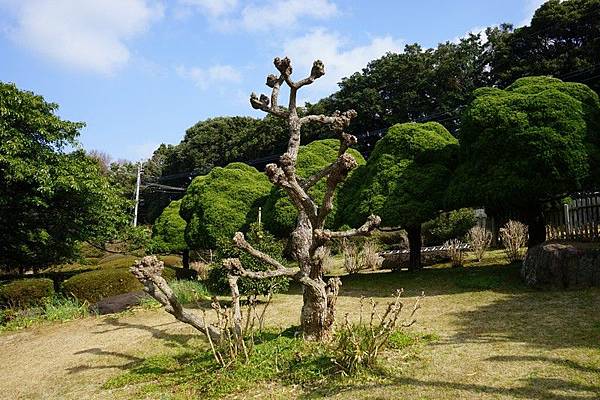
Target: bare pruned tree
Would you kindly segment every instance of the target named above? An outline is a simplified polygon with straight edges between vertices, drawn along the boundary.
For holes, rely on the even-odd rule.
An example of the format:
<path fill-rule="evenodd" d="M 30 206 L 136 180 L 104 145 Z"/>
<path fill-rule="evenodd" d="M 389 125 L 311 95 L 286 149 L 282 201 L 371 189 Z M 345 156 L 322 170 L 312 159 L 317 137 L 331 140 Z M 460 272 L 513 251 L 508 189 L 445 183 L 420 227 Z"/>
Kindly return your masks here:
<path fill-rule="evenodd" d="M 322 115 L 311 115 L 299 116 L 297 108 L 297 93 L 303 87 L 311 84 L 325 73 L 324 64 L 319 60 L 314 62 L 309 76 L 296 82 L 291 79 L 292 69 L 290 58 L 275 58 L 274 64 L 279 73 L 278 76 L 270 74 L 265 83 L 272 89 L 271 96 L 251 94 L 250 101 L 252 107 L 285 119 L 289 128 L 289 138 L 287 150 L 280 158 L 279 164 L 269 164 L 266 168 L 266 173 L 272 183 L 284 189 L 298 213 L 297 225 L 291 236 L 291 248 L 293 257 L 299 263 L 297 268 L 287 268 L 269 256 L 253 248 L 245 239 L 241 232 L 237 232 L 234 237 L 234 245 L 273 267 L 271 271 L 259 272 L 246 270 L 238 260 L 225 260 L 224 264 L 232 275 L 261 279 L 277 276 L 287 276 L 303 284 L 303 305 L 301 315 L 301 326 L 305 338 L 313 340 L 325 340 L 330 337 L 335 319 L 335 304 L 341 282 L 338 278 L 332 278 L 325 282 L 323 265 L 325 250 L 331 239 L 364 235 L 368 235 L 380 224 L 380 217 L 372 215 L 360 228 L 342 232 L 328 230 L 324 227 L 327 216 L 331 212 L 336 188 L 357 164 L 355 159 L 345 151 L 356 142 L 356 137 L 344 132 L 351 120 L 357 113 L 353 110 L 342 112 L 337 111 L 330 116 Z M 301 129 L 307 123 L 318 123 L 327 125 L 339 136 L 340 144 L 337 159 L 332 163 L 310 177 L 303 179 L 297 175 L 296 166 L 301 139 Z M 308 190 L 322 179 L 326 179 L 326 189 L 322 199 L 314 199 Z M 283 107 L 278 104 L 280 89 L 284 82 L 290 89 L 288 108 Z"/>
<path fill-rule="evenodd" d="M 234 334 L 239 335 L 241 319 L 237 281 L 239 277 L 262 279 L 285 276 L 299 282 L 303 287 L 303 304 L 301 314 L 301 325 L 304 337 L 310 340 L 328 340 L 331 336 L 335 319 L 335 306 L 341 283 L 338 277 L 324 281 L 324 258 L 331 239 L 368 235 L 380 225 L 381 218 L 372 214 L 360 228 L 343 231 L 333 231 L 325 228 L 325 221 L 332 209 L 336 188 L 357 164 L 355 159 L 345 151 L 356 142 L 356 137 L 344 132 L 351 120 L 357 113 L 353 110 L 342 112 L 337 111 L 331 115 L 311 115 L 299 116 L 296 103 L 298 90 L 324 75 L 325 71 L 323 63 L 318 60 L 314 62 L 309 76 L 296 82 L 291 79 L 292 67 L 288 57 L 281 59 L 275 57 L 274 64 L 280 75 L 268 75 L 266 83 L 272 90 L 271 96 L 251 94 L 250 100 L 252 107 L 285 119 L 289 128 L 289 140 L 287 150 L 280 158 L 279 164 L 267 164 L 266 173 L 272 183 L 284 189 L 298 212 L 297 224 L 291 236 L 292 255 L 298 263 L 298 267 L 288 267 L 266 254 L 252 247 L 240 231 L 235 234 L 233 240 L 235 246 L 272 267 L 266 271 L 247 270 L 237 258 L 223 260 L 223 264 L 228 270 L 233 306 Z M 301 139 L 302 126 L 309 123 L 320 123 L 328 126 L 339 135 L 340 143 L 337 160 L 305 180 L 297 175 L 296 166 Z M 143 283 L 147 292 L 163 304 L 166 310 L 182 321 L 190 324 L 206 334 L 211 340 L 216 340 L 224 334 L 181 307 L 166 282 L 160 275 L 162 267 L 156 258 L 147 257 L 132 267 L 132 271 Z M 326 189 L 322 199 L 314 199 L 308 190 L 324 178 Z M 280 90 L 284 82 L 290 89 L 289 103 L 287 108 L 277 104 Z"/>

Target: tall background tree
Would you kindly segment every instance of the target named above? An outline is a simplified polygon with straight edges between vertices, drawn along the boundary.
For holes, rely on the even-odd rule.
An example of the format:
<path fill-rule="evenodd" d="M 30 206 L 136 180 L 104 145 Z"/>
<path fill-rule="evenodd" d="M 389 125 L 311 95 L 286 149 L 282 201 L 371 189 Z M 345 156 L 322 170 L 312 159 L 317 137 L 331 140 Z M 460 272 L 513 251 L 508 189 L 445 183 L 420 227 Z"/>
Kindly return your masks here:
<path fill-rule="evenodd" d="M 370 214 L 381 215 L 383 226 L 402 227 L 407 231 L 410 250 L 409 267 L 412 271 L 421 267 L 421 225 L 435 216 L 444 206 L 445 191 L 452 174 L 453 164 L 459 142 L 441 125 L 435 122 L 427 123 L 410 123 L 398 124 L 389 129 L 387 134 L 378 142 L 364 167 L 360 167 L 346 183 L 340 194 L 340 207 L 343 211 L 343 221 L 353 226 L 358 226 L 361 220 Z"/>
<path fill-rule="evenodd" d="M 568 81 L 584 83 L 599 94 L 600 88 L 600 0 L 549 0 L 537 9 L 529 26 L 514 29 L 510 23 L 488 29 L 487 34 L 493 80 L 499 87 L 505 87 L 522 76 L 549 75 Z"/>
<path fill-rule="evenodd" d="M 544 203 L 548 200 L 588 187 L 598 181 L 598 173 L 600 126 L 600 104 L 596 93 L 583 84 L 567 83 L 551 77 L 529 77 L 519 79 L 504 90 L 493 88 L 483 88 L 476 91 L 474 100 L 465 113 L 461 130 L 461 161 L 449 190 L 449 199 L 456 204 L 482 205 L 498 214 L 510 215 L 523 220 L 529 227 L 529 246 L 545 241 Z"/>
<path fill-rule="evenodd" d="M 68 148 L 79 148 L 77 137 L 84 124 L 62 120 L 55 114 L 58 106 L 31 92 L 22 91 L 12 84 L 0 83 L 0 266 L 7 268 L 37 268 L 73 259 L 75 255 L 78 242 L 87 240 L 102 241 L 115 236 L 128 220 L 126 212 L 127 204 L 110 184 L 97 159 L 89 156 L 82 150 L 67 152 Z"/>

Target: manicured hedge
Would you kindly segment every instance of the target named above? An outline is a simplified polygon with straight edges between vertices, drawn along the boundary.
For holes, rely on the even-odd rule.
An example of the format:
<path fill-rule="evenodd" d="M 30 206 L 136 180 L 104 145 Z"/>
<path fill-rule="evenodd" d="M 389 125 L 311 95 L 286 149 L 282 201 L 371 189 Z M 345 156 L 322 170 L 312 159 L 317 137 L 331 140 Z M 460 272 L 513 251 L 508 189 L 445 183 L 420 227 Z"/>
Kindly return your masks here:
<path fill-rule="evenodd" d="M 141 284 L 131 273 L 128 268 L 116 268 L 114 269 L 105 269 L 81 273 L 70 278 L 63 283 L 63 291 L 65 294 L 72 295 L 81 301 L 87 301 L 91 303 L 95 303 L 104 298 L 144 289 Z"/>
<path fill-rule="evenodd" d="M 0 302 L 3 306 L 20 307 L 24 307 L 41 303 L 45 299 L 54 296 L 54 288 L 52 279 L 38 278 L 40 279 L 24 279 L 11 282 L 4 285 L 0 286 Z"/>

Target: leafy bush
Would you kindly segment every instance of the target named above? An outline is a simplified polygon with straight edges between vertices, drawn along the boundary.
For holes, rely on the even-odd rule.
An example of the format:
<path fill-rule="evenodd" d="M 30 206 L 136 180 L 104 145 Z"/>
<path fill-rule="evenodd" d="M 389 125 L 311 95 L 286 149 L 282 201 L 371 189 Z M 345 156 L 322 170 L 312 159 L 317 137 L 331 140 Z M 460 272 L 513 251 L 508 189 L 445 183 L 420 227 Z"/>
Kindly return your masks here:
<path fill-rule="evenodd" d="M 143 290 L 142 286 L 138 280 L 130 273 L 129 269 L 123 268 L 115 268 L 113 269 L 107 269 L 85 272 L 74 276 L 66 280 L 63 284 L 62 289 L 65 294 L 74 296 L 81 301 L 87 301 L 90 303 L 95 303 L 104 298 L 121 294 Z"/>
<path fill-rule="evenodd" d="M 503 244 L 506 256 L 509 262 L 513 262 L 522 261 L 525 255 L 525 252 L 524 248 L 526 244 L 528 236 L 527 237 L 528 227 L 519 221 L 509 220 L 500 230 L 500 235 L 502 243 Z"/>
<path fill-rule="evenodd" d="M 483 227 L 475 226 L 468 231 L 466 238 L 477 260 L 477 261 L 481 261 L 492 240 L 492 234 Z"/>
<path fill-rule="evenodd" d="M 422 228 L 424 244 L 429 245 L 440 245 L 449 240 L 459 238 L 463 238 L 468 232 L 477 222 L 475 215 L 474 210 L 470 208 L 464 208 L 443 213 L 431 220 L 424 223 Z"/>
<path fill-rule="evenodd" d="M 187 244 L 185 240 L 185 235 L 186 221 L 180 215 L 181 199 L 170 203 L 163 211 L 153 224 L 152 231 L 151 251 L 161 253 L 181 253 L 187 248 Z"/>
<path fill-rule="evenodd" d="M 116 254 L 112 254 L 99 260 L 98 267 L 105 269 L 123 268 L 127 268 L 131 267 L 134 263 L 137 257 L 130 255 Z"/>
<path fill-rule="evenodd" d="M 54 286 L 52 280 L 43 278 L 37 279 L 26 279 L 14 281 L 1 286 L 0 289 L 0 304 L 13 307 L 24 307 L 42 303 L 46 299 L 54 295 Z"/>
<path fill-rule="evenodd" d="M 281 277 L 257 280 L 241 277 L 238 282 L 240 293 L 244 295 L 265 295 L 271 292 L 281 292 L 287 290 L 290 281 L 285 277 Z M 257 224 L 252 224 L 247 235 L 247 241 L 257 249 L 284 263 L 283 256 L 283 246 L 281 242 L 276 240 L 271 234 L 264 230 Z M 238 257 L 245 268 L 250 270 L 263 271 L 271 268 L 271 266 L 262 262 L 233 246 L 230 239 L 220 241 L 217 260 L 232 257 Z M 207 282 L 211 291 L 218 294 L 229 294 L 229 285 L 227 279 L 227 271 L 221 266 L 220 261 L 217 261 L 209 273 Z"/>
<path fill-rule="evenodd" d="M 184 197 L 181 202 L 180 215 L 187 223 L 185 230 L 185 239 L 190 249 L 215 249 L 220 242 L 225 240 L 230 241 L 236 231 L 245 231 L 256 218 L 259 207 L 271 190 L 272 186 L 265 174 L 258 171 L 254 168 L 242 163 L 232 163 L 223 168 L 219 167 L 213 168 L 208 175 L 196 177 L 188 188 Z"/>

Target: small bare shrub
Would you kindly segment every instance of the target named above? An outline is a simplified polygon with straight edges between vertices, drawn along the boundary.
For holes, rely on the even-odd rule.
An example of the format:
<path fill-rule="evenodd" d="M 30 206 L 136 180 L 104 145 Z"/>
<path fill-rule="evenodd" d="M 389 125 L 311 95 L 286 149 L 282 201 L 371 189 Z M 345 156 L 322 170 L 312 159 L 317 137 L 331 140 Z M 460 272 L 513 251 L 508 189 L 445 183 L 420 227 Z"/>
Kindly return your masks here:
<path fill-rule="evenodd" d="M 361 259 L 362 256 L 356 244 L 346 239 L 344 239 L 341 244 L 341 248 L 344 260 L 344 269 L 350 274 L 354 274 L 359 272 L 363 267 L 363 263 Z"/>
<path fill-rule="evenodd" d="M 333 271 L 333 269 L 335 264 L 332 256 L 331 255 L 331 250 L 329 247 L 325 247 L 324 246 L 322 258 L 323 256 L 323 267 L 324 273 L 330 275 Z"/>
<path fill-rule="evenodd" d="M 364 243 L 362 250 L 362 260 L 364 264 L 364 269 L 374 270 L 378 270 L 381 266 L 384 259 L 379 254 L 379 249 L 375 242 L 368 240 Z"/>
<path fill-rule="evenodd" d="M 500 230 L 500 235 L 507 259 L 510 262 L 522 261 L 525 254 L 525 247 L 528 237 L 528 227 L 519 221 L 509 220 Z"/>
<path fill-rule="evenodd" d="M 457 267 L 461 267 L 463 264 L 463 252 L 460 247 L 463 244 L 457 239 L 452 239 L 445 242 L 444 245 L 447 249 L 447 253 L 451 260 L 452 266 L 453 268 Z"/>
<path fill-rule="evenodd" d="M 378 270 L 383 262 L 383 258 L 379 256 L 377 245 L 371 241 L 365 241 L 362 245 L 344 239 L 341 244 L 341 248 L 344 259 L 344 269 L 350 274 L 355 274 L 362 270 Z"/>
<path fill-rule="evenodd" d="M 483 227 L 477 226 L 473 226 L 468 232 L 466 238 L 477 260 L 480 262 L 491 243 L 492 237 L 491 233 Z"/>
<path fill-rule="evenodd" d="M 352 374 L 363 368 L 370 368 L 374 367 L 382 350 L 387 347 L 390 337 L 401 328 L 410 326 L 415 322 L 414 315 L 420 307 L 420 301 L 423 296 L 417 300 L 407 318 L 401 321 L 400 316 L 404 305 L 401 301 L 403 290 L 397 290 L 394 300 L 388 304 L 382 315 L 377 309 L 377 303 L 370 298 L 370 312 L 368 324 L 365 323 L 363 314 L 364 296 L 360 301 L 360 312 L 358 325 L 351 323 L 347 314 L 336 335 L 332 360 L 342 373 L 348 375 Z"/>

